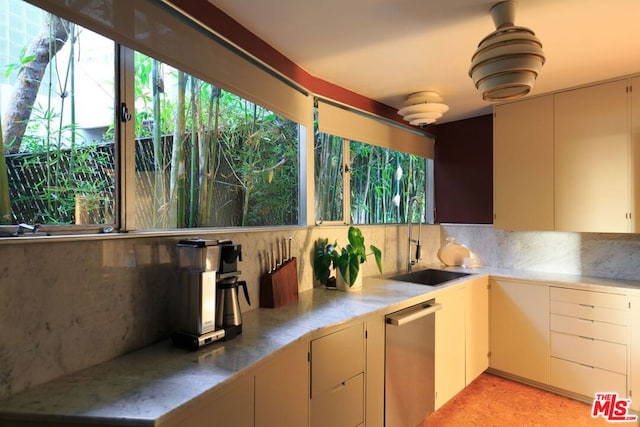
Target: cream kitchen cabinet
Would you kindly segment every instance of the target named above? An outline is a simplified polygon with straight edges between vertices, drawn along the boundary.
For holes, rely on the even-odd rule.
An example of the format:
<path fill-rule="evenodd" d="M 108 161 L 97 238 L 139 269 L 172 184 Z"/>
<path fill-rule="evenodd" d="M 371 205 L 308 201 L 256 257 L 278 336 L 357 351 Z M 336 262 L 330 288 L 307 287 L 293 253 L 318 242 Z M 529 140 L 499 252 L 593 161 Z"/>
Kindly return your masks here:
<path fill-rule="evenodd" d="M 255 379 L 255 427 L 303 426 L 308 425 L 309 404 L 308 393 L 309 387 L 308 340 L 300 340 L 283 349 L 264 365 L 256 368 Z"/>
<path fill-rule="evenodd" d="M 380 314 L 369 315 L 365 320 L 366 330 L 366 358 L 365 381 L 365 424 L 370 427 L 383 426 L 384 422 L 385 386 L 385 317 Z"/>
<path fill-rule="evenodd" d="M 214 392 L 203 395 L 178 410 L 176 414 L 171 414 L 168 419 L 158 425 L 173 426 L 208 427 L 213 425 L 223 427 L 254 427 L 254 377 L 249 372 L 235 379 L 228 384 L 218 387 Z"/>
<path fill-rule="evenodd" d="M 632 409 L 640 412 L 640 294 L 635 294 L 630 297 L 630 353 L 629 351 L 630 356 L 629 389 L 630 389 L 629 396 L 632 400 Z"/>
<path fill-rule="evenodd" d="M 553 153 L 553 94 L 496 106 L 494 113 L 494 225 L 498 229 L 517 230 L 554 230 Z"/>
<path fill-rule="evenodd" d="M 628 111 L 628 78 L 554 94 L 554 159 L 555 229 L 559 231 L 600 232 L 631 232 L 630 212 L 631 208 L 630 145 Z"/>
<path fill-rule="evenodd" d="M 442 304 L 442 309 L 436 312 L 435 357 L 435 410 L 441 407 L 488 368 L 489 338 L 489 305 L 488 276 L 482 276 L 465 282 L 450 288 L 442 289 L 435 294 L 436 303 Z"/>
<path fill-rule="evenodd" d="M 494 278 L 490 279 L 490 368 L 543 384 L 549 384 L 550 373 L 549 356 L 549 285 L 539 282 L 532 282 L 509 279 Z"/>
<path fill-rule="evenodd" d="M 489 289 L 488 276 L 473 279 L 465 283 L 466 293 L 466 301 L 465 318 L 466 326 L 465 334 L 466 338 L 465 347 L 466 366 L 465 369 L 465 382 L 467 386 L 489 367 Z"/>
<path fill-rule="evenodd" d="M 219 386 L 209 395 L 204 395 L 178 411 L 177 415 L 169 417 L 168 425 L 182 426 L 251 427 L 288 426 L 308 426 L 308 340 L 302 340 L 286 347 L 277 354 L 273 355 L 264 365 L 260 365 L 247 371 L 227 384 Z"/>
<path fill-rule="evenodd" d="M 461 285 L 444 289 L 435 294 L 436 303 L 441 304 L 442 308 L 436 312 L 435 327 L 435 407 L 436 411 L 466 386 L 465 374 L 465 365 L 466 361 L 465 350 L 465 325 L 466 289 Z"/>
<path fill-rule="evenodd" d="M 627 397 L 627 363 L 628 323 L 629 319 L 628 298 L 625 294 L 620 294 L 552 287 L 550 287 L 550 385 L 592 399 L 596 392 L 616 392 L 622 397 Z"/>
<path fill-rule="evenodd" d="M 342 426 L 349 427 L 357 426 L 364 423 L 364 404 L 365 332 L 364 323 L 360 322 L 312 340 L 310 344 L 310 427 L 322 427 L 327 426 L 338 427 Z"/>
<path fill-rule="evenodd" d="M 640 77 L 626 78 L 496 106 L 494 112 L 494 224 L 496 228 L 514 230 L 548 230 L 582 232 L 637 232 L 640 228 L 640 179 L 640 91 L 629 90 L 634 86 L 640 87 Z"/>
<path fill-rule="evenodd" d="M 632 200 L 633 198 L 631 217 L 632 227 L 632 231 L 636 233 L 640 231 L 640 77 L 631 78 L 631 87 L 636 89 L 630 92 L 631 100 L 631 161 L 633 174 L 631 179 L 632 189 Z"/>

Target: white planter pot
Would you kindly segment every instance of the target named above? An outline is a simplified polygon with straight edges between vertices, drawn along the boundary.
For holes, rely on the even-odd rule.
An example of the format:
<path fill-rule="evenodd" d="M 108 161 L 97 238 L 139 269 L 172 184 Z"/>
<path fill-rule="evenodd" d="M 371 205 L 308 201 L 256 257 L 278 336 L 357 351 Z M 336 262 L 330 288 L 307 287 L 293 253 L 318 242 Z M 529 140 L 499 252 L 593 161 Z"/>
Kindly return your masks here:
<path fill-rule="evenodd" d="M 362 277 L 361 270 L 358 274 L 352 286 L 350 287 L 346 284 L 339 270 L 336 270 L 336 289 L 348 292 L 352 292 L 361 290 L 362 286 Z"/>

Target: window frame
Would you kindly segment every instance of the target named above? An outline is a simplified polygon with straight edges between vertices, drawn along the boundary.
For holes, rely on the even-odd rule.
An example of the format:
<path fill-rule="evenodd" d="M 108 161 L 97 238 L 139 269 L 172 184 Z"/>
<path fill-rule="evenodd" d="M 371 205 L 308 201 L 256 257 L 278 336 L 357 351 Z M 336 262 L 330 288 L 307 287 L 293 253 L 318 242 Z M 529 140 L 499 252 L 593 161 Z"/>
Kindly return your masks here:
<path fill-rule="evenodd" d="M 118 146 L 119 118 L 119 114 L 114 114 L 113 120 L 114 144 L 114 171 L 115 177 L 114 181 L 113 222 L 89 224 L 85 223 L 79 224 L 52 224 L 54 223 L 42 224 L 38 223 L 34 224 L 19 223 L 15 224 L 0 224 L 0 242 L 6 239 L 10 239 L 12 235 L 21 238 L 28 237 L 53 236 L 61 235 L 66 236 L 111 233 L 119 228 L 120 212 L 120 176 L 119 167 L 120 157 Z M 118 81 L 119 77 L 118 60 L 119 44 L 115 41 L 107 37 L 113 44 L 113 61 L 112 65 L 113 73 L 113 84 L 114 82 L 113 95 L 114 103 L 112 107 L 114 112 L 118 112 Z M 54 13 L 36 4 L 32 6 L 40 8 L 44 13 Z M 52 60 L 47 66 L 47 68 L 55 65 Z M 81 26 L 95 33 L 99 34 L 89 28 Z M 73 21 L 69 21 L 76 25 L 80 25 Z M 32 4 L 32 2 L 26 1 L 24 3 Z"/>

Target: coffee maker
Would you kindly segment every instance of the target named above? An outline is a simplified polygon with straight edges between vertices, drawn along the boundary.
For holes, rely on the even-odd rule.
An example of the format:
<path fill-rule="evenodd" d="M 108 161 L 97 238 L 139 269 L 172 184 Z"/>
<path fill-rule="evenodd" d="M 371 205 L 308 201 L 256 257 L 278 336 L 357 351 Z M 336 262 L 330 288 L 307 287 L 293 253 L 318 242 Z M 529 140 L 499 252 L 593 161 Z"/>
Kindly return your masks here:
<path fill-rule="evenodd" d="M 216 284 L 216 314 L 215 327 L 225 330 L 225 339 L 230 339 L 242 333 L 242 318 L 239 297 L 239 289 L 242 288 L 244 292 L 244 296 L 248 304 L 251 305 L 246 282 L 238 280 L 241 273 L 237 265 L 238 261 L 242 261 L 242 250 L 241 245 L 228 241 L 219 241 L 220 249 L 220 261 L 219 272 Z"/>
<path fill-rule="evenodd" d="M 238 296 L 239 287 L 243 287 L 246 300 L 250 304 L 246 282 L 238 280 L 241 273 L 237 266 L 237 262 L 242 260 L 241 245 L 235 244 L 229 240 L 212 240 L 195 239 L 178 241 L 180 305 L 178 328 L 172 335 L 172 340 L 175 345 L 195 350 L 204 345 L 223 339 L 232 339 L 242 332 L 242 320 Z"/>
<path fill-rule="evenodd" d="M 224 338 L 225 330 L 216 327 L 215 320 L 217 272 L 220 266 L 220 247 L 215 240 L 194 239 L 192 240 L 180 240 L 177 246 L 179 270 L 179 306 L 178 329 L 172 335 L 172 341 L 178 346 L 196 349 L 204 345 Z"/>

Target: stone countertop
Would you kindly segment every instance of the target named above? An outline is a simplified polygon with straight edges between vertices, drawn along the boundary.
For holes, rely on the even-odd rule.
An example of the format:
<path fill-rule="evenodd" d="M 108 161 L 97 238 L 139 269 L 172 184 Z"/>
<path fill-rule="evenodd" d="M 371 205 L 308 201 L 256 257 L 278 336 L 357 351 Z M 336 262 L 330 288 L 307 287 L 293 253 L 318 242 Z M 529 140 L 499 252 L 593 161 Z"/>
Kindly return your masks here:
<path fill-rule="evenodd" d="M 475 273 L 488 274 L 493 277 L 497 277 L 526 280 L 541 281 L 551 285 L 566 286 L 574 286 L 578 285 L 585 290 L 604 291 L 612 287 L 623 288 L 630 293 L 635 294 L 640 294 L 640 278 L 636 281 L 606 278 L 559 273 L 526 270 L 517 270 L 500 268 L 486 267 L 475 269 L 468 269 L 455 267 L 449 269 Z"/>
<path fill-rule="evenodd" d="M 0 425 L 2 420 L 56 420 L 62 422 L 106 422 L 130 425 L 152 425 L 165 416 L 216 386 L 226 382 L 248 368 L 264 361 L 287 345 L 323 328 L 346 322 L 358 317 L 387 310 L 413 300 L 418 303 L 435 288 L 372 278 L 365 279 L 363 290 L 356 292 L 345 292 L 317 288 L 300 293 L 298 303 L 274 309 L 262 308 L 243 313 L 243 333 L 232 340 L 215 342 L 193 352 L 174 347 L 169 339 L 104 363 L 32 388 L 0 401 Z"/>
<path fill-rule="evenodd" d="M 387 313 L 428 299 L 430 293 L 460 283 L 463 279 L 435 288 L 378 278 L 366 278 L 361 292 L 343 292 L 318 288 L 300 293 L 298 303 L 274 309 L 257 309 L 243 314 L 243 333 L 230 341 L 215 342 L 192 353 L 175 347 L 167 340 L 87 369 L 35 387 L 0 401 L 0 419 L 78 421 L 88 420 L 127 424 L 152 425 L 175 410 L 215 387 L 230 380 L 247 368 L 261 363 L 286 346 L 316 331 L 374 313 Z M 449 268 L 453 270 L 525 280 L 541 280 L 562 285 L 581 285 L 587 288 L 598 289 L 614 286 L 640 293 L 640 283 L 634 282 L 547 273 L 520 272 L 501 269 L 483 268 L 475 269 Z"/>

